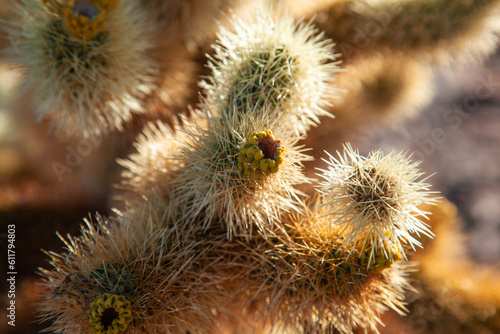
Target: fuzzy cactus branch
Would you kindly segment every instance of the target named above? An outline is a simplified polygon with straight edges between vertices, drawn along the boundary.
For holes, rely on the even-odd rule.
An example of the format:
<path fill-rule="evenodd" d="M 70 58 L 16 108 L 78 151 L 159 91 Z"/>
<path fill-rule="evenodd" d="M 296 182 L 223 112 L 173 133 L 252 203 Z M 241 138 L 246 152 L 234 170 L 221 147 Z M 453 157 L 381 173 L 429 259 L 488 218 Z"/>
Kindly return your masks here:
<path fill-rule="evenodd" d="M 364 1 L 337 1 L 332 3 L 329 8 L 317 16 L 318 26 L 331 38 L 336 41 L 339 50 L 343 55 L 343 59 L 350 61 L 359 56 L 366 56 L 372 53 L 387 50 L 431 61 L 447 61 L 452 58 L 463 61 L 480 60 L 495 50 L 499 28 L 500 2 L 495 0 L 458 0 L 454 1 L 436 0 L 405 0 L 401 1 L 389 0 L 375 1 L 368 0 Z"/>
<path fill-rule="evenodd" d="M 124 0 L 113 2 L 113 6 L 103 6 L 104 2 L 99 1 L 87 2 L 88 11 L 96 10 L 100 13 L 93 19 L 79 13 L 80 7 L 65 7 L 38 0 L 25 0 L 18 8 L 23 21 L 15 23 L 20 26 L 11 31 L 12 51 L 17 58 L 13 59 L 26 71 L 28 76 L 23 85 L 25 92 L 33 90 L 34 107 L 38 120 L 50 116 L 54 131 L 70 134 L 98 135 L 115 128 L 121 129 L 123 123 L 131 118 L 133 112 L 142 111 L 140 100 L 150 91 L 152 82 L 152 61 L 145 55 L 152 42 L 147 37 L 150 33 L 150 28 L 146 23 L 146 17 L 134 1 Z"/>

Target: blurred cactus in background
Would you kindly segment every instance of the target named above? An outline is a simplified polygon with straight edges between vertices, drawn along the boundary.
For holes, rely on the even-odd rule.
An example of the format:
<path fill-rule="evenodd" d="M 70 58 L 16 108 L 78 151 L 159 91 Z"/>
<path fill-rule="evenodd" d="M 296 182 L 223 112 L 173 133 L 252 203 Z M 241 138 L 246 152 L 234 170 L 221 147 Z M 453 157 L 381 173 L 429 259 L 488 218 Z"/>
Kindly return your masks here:
<path fill-rule="evenodd" d="M 492 333 L 499 330 L 500 293 L 492 271 L 469 280 L 493 287 L 491 299 L 482 289 L 463 289 L 452 277 L 469 275 L 474 265 L 452 249 L 460 239 L 453 207 L 433 189 L 410 153 L 374 151 L 365 157 L 348 142 L 370 127 L 395 127 L 404 119 L 414 115 L 432 99 L 431 67 L 453 61 L 478 62 L 495 50 L 500 16 L 500 1 L 461 0 L 450 3 L 442 0 L 293 1 L 193 0 L 138 1 L 132 0 L 18 0 L 10 17 L 1 21 L 8 36 L 1 54 L 20 72 L 20 96 L 26 99 L 25 105 L 48 130 L 47 136 L 71 149 L 66 157 L 67 165 L 51 164 L 60 182 L 77 182 L 62 177 L 77 167 L 86 169 L 85 182 L 100 175 L 104 203 L 101 213 L 90 214 L 78 236 L 60 236 L 66 246 L 64 252 L 47 251 L 52 269 L 40 268 L 44 284 L 38 311 L 48 330 L 58 333 L 323 333 L 384 332 L 382 323 L 393 332 L 419 332 Z M 407 312 L 425 312 L 425 303 L 439 303 L 440 315 L 426 318 L 425 328 L 405 320 Z M 97 143 L 89 149 L 109 164 L 86 167 L 81 143 Z M 83 157 L 72 165 L 71 140 L 79 141 L 76 151 Z"/>

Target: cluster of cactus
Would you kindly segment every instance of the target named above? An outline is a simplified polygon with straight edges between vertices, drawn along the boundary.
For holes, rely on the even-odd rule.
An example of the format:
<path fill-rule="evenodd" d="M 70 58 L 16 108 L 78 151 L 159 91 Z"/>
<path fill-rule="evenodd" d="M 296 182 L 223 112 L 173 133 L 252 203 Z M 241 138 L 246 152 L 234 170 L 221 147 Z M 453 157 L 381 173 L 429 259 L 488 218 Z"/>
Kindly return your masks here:
<path fill-rule="evenodd" d="M 212 72 L 200 84 L 202 97 L 189 116 L 180 116 L 169 125 L 160 121 L 148 123 L 134 145 L 138 152 L 118 161 L 125 168 L 115 194 L 115 215 L 87 220 L 80 236 L 63 238 L 69 252 L 62 254 L 48 252 L 54 270 L 42 270 L 48 290 L 40 307 L 44 319 L 52 321 L 51 330 L 63 333 L 214 333 L 222 330 L 224 321 L 243 324 L 242 315 L 256 321 L 236 333 L 263 331 L 289 333 L 350 333 L 356 328 L 377 332 L 381 313 L 389 308 L 403 314 L 405 292 L 410 286 L 406 279 L 414 265 L 408 260 L 423 236 L 432 237 L 422 206 L 436 202 L 416 163 L 402 153 L 373 152 L 365 158 L 347 143 L 338 158 L 328 156 L 325 169 L 317 169 L 321 182 L 306 175 L 303 164 L 312 160 L 302 142 L 317 148 L 333 145 L 323 138 L 339 136 L 379 117 L 383 121 L 394 117 L 394 103 L 415 104 L 399 97 L 415 89 L 414 79 L 404 73 L 387 73 L 388 63 L 420 73 L 434 61 L 474 48 L 479 58 L 491 50 L 492 31 L 486 21 L 489 11 L 499 7 L 499 1 L 458 1 L 450 7 L 443 1 L 374 1 L 332 1 L 292 14 L 293 2 L 251 8 L 241 0 L 185 1 L 83 0 L 23 0 L 19 10 L 20 22 L 9 29 L 16 58 L 29 71 L 24 84 L 32 96 L 38 117 L 49 117 L 56 132 L 94 136 L 121 128 L 135 113 L 146 115 L 162 100 L 165 106 L 184 104 L 185 96 L 164 97 L 175 78 L 169 64 L 168 42 L 179 46 L 180 58 L 217 26 L 217 39 L 207 65 Z M 390 13 L 390 22 L 366 45 L 349 54 L 345 44 L 358 39 L 350 34 L 367 22 L 381 22 L 383 13 Z M 428 19 L 427 9 L 446 8 L 445 28 L 438 27 L 439 14 L 428 24 L 441 32 L 435 35 L 421 27 L 420 17 Z M 330 38 L 306 21 L 297 21 L 292 15 L 310 15 L 315 7 L 316 23 Z M 172 12 L 194 15 L 182 22 Z M 469 42 L 483 33 L 490 38 L 477 43 Z M 221 14 L 229 9 L 235 10 L 229 20 Z M 443 40 L 451 41 L 446 47 L 434 48 Z M 339 111 L 338 120 L 331 117 L 329 110 Z M 339 58 L 345 63 L 349 71 L 341 71 Z M 237 15 L 242 8 L 250 13 Z M 419 103 L 426 98 L 416 94 Z"/>

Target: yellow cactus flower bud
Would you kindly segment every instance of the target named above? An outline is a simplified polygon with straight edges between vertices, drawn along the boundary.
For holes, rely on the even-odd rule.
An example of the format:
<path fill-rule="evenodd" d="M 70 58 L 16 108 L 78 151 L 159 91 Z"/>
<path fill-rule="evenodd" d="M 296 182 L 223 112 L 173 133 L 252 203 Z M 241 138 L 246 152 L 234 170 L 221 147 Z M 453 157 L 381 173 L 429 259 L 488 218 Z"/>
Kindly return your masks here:
<path fill-rule="evenodd" d="M 238 156 L 238 168 L 243 175 L 258 177 L 265 176 L 271 173 L 277 173 L 279 170 L 279 166 L 284 162 L 282 155 L 285 149 L 280 140 L 274 138 L 271 129 L 259 132 L 252 132 L 249 136 L 247 141 L 241 146 L 240 153 Z"/>
<path fill-rule="evenodd" d="M 269 160 L 270 159 L 262 159 L 264 160 L 260 160 L 259 164 L 259 168 L 264 172 L 266 172 L 268 168 Z"/>
<path fill-rule="evenodd" d="M 264 155 L 261 150 L 257 150 L 254 156 L 254 159 L 257 160 L 261 160 L 264 156 Z"/>
<path fill-rule="evenodd" d="M 109 1 L 89 0 L 73 0 L 75 1 L 70 1 L 66 8 L 62 8 L 62 15 L 66 24 L 66 28 L 70 36 L 77 38 L 82 38 L 86 40 L 93 40 L 101 31 L 104 25 L 107 12 L 113 7 L 117 5 L 118 1 L 114 1 L 113 3 L 109 3 Z"/>
<path fill-rule="evenodd" d="M 132 320 L 130 306 L 130 302 L 122 296 L 106 293 L 101 295 L 100 295 L 92 302 L 88 313 L 89 317 L 89 321 L 94 332 L 102 334 L 118 333 L 126 329 L 128 325 Z"/>

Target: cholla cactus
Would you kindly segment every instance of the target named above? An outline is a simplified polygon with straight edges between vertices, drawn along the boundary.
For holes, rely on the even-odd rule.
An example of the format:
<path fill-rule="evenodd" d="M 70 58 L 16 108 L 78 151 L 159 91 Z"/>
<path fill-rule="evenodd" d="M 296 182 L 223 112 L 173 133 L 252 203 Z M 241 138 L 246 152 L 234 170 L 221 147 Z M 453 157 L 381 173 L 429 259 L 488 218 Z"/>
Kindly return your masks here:
<path fill-rule="evenodd" d="M 339 43 L 342 54 L 348 59 L 388 49 L 398 52 L 410 54 L 411 57 L 421 57 L 431 61 L 448 61 L 451 57 L 463 61 L 479 60 L 494 51 L 497 38 L 500 3 L 496 0 L 457 0 L 452 2 L 440 0 L 427 1 L 415 0 L 396 1 L 392 0 L 375 0 L 355 1 L 333 1 L 324 8 L 323 15 L 318 15 L 318 22 L 327 35 Z"/>
<path fill-rule="evenodd" d="M 408 244 L 414 249 L 415 245 L 420 246 L 420 242 L 413 236 L 422 234 L 427 236 L 431 235 L 429 227 L 418 218 L 427 216 L 418 207 L 424 203 L 430 203 L 434 200 L 429 199 L 429 185 L 416 179 L 423 175 L 417 169 L 417 164 L 413 164 L 401 154 L 391 154 L 384 157 L 380 151 L 372 153 L 365 159 L 349 145 L 345 148 L 344 156 L 339 154 L 339 160 L 331 157 L 328 170 L 323 171 L 322 176 L 326 181 L 321 184 L 321 191 L 323 195 L 322 204 L 327 207 L 326 214 L 331 216 L 332 224 L 338 228 L 344 246 L 364 249 L 370 247 L 369 264 L 376 258 L 377 252 L 381 251 L 390 260 L 404 256 L 403 244 Z"/>
<path fill-rule="evenodd" d="M 349 72 L 336 82 L 339 64 L 333 50 L 333 43 L 309 23 L 298 23 L 288 14 L 274 14 L 264 5 L 256 15 L 240 18 L 234 13 L 227 27 L 220 23 L 218 38 L 208 65 L 212 73 L 199 84 L 204 95 L 189 117 L 181 115 L 172 128 L 160 121 L 148 123 L 135 143 L 136 152 L 118 162 L 124 167 L 113 216 L 87 221 L 79 238 L 66 237 L 67 254 L 49 253 L 54 270 L 42 270 L 48 288 L 40 307 L 45 319 L 53 321 L 51 329 L 61 333 L 211 333 L 223 331 L 219 319 L 234 319 L 236 311 L 262 320 L 262 328 L 293 333 L 351 333 L 357 328 L 377 333 L 381 315 L 387 308 L 405 314 L 404 295 L 410 287 L 406 277 L 415 265 L 408 261 L 423 236 L 433 237 L 429 226 L 419 219 L 428 215 L 420 206 L 435 204 L 429 187 L 417 166 L 402 154 L 375 152 L 364 158 L 348 144 L 338 159 L 331 157 L 320 174 L 321 182 L 307 177 L 302 164 L 313 159 L 299 141 L 315 136 L 326 108 L 340 89 L 349 87 Z M 242 1 L 208 1 L 191 13 L 201 20 L 166 20 L 177 12 L 188 13 L 199 1 L 70 0 L 24 0 L 20 12 L 27 29 L 13 32 L 14 49 L 30 72 L 27 88 L 34 88 L 41 115 L 51 114 L 56 128 L 82 127 L 87 136 L 118 127 L 138 110 L 163 94 L 166 83 L 171 84 L 165 60 L 176 54 L 166 44 L 184 45 L 176 56 L 181 59 L 210 34 L 214 17 L 203 17 L 200 7 L 219 10 L 235 6 Z M 353 89 L 340 107 L 346 110 L 359 96 L 360 106 L 378 100 L 382 115 L 394 115 L 384 94 L 377 95 L 379 84 L 385 80 L 393 87 L 403 82 L 398 96 L 393 88 L 386 89 L 393 101 L 404 101 L 412 80 L 399 73 L 389 74 L 385 54 L 365 56 L 363 60 L 344 55 L 353 73 Z M 349 38 L 349 28 L 357 24 L 347 15 L 355 7 L 359 16 L 371 18 L 362 2 L 332 1 L 325 23 L 328 36 Z M 400 69 L 411 67 L 417 75 L 425 72 L 425 66 L 413 58 L 406 58 L 403 42 L 401 55 L 390 54 Z M 450 11 L 462 14 L 468 4 L 463 0 Z M 403 2 L 415 10 L 429 8 L 416 1 Z M 393 45 L 381 36 L 377 44 Z M 354 113 L 352 119 L 363 117 L 363 113 Z M 342 18 L 336 27 L 332 17 Z M 409 19 L 398 12 L 397 20 Z M 159 41 L 161 33 L 166 33 L 165 41 Z M 364 73 L 364 67 L 377 69 Z"/>
<path fill-rule="evenodd" d="M 297 144 L 300 137 L 289 131 L 288 127 L 280 122 L 280 118 L 271 119 L 263 113 L 260 118 L 253 116 L 250 111 L 245 114 L 236 113 L 233 119 L 223 120 L 217 117 L 209 117 L 210 130 L 197 135 L 200 144 L 193 149 L 189 147 L 181 153 L 185 158 L 186 167 L 173 182 L 174 188 L 171 195 L 178 206 L 185 209 L 184 217 L 187 221 L 202 220 L 204 226 L 208 226 L 219 219 L 227 227 L 229 236 L 236 234 L 245 235 L 255 227 L 265 232 L 265 226 L 272 225 L 281 219 L 282 211 L 298 210 L 300 192 L 293 186 L 310 182 L 301 172 L 301 162 L 310 159 Z M 271 134 L 280 142 L 279 153 L 263 156 L 268 162 L 269 171 L 273 170 L 277 173 L 260 172 L 264 170 L 254 162 L 260 153 L 257 149 L 247 147 L 247 140 L 252 134 L 261 132 Z M 242 160 L 242 151 L 246 152 L 247 160 Z M 269 167 L 274 162 L 275 167 Z M 268 142 L 270 146 L 275 144 Z"/>
<path fill-rule="evenodd" d="M 272 238 L 264 239 L 256 235 L 244 250 L 244 265 L 242 271 L 251 272 L 248 278 L 242 274 L 244 282 L 242 295 L 247 295 L 257 304 L 260 316 L 270 319 L 275 328 L 285 328 L 292 333 L 297 332 L 325 333 L 338 331 L 342 333 L 349 333 L 354 328 L 359 327 L 376 331 L 376 324 L 379 320 L 379 311 L 389 308 L 401 313 L 404 309 L 402 301 L 407 284 L 405 278 L 408 267 L 407 263 L 388 264 L 384 256 L 380 256 L 380 266 L 373 264 L 369 267 L 366 259 L 366 251 L 350 250 L 341 247 L 341 243 L 335 238 L 338 234 L 334 227 L 328 224 L 328 219 L 318 211 L 304 209 L 303 213 L 288 220 L 287 233 L 279 232 Z"/>
<path fill-rule="evenodd" d="M 196 144 L 191 142 L 185 131 L 177 131 L 175 134 L 170 127 L 160 122 L 157 124 L 149 123 L 135 142 L 135 146 L 138 152 L 129 156 L 128 160 L 119 160 L 118 162 L 126 169 L 122 174 L 123 181 L 119 187 L 126 192 L 121 196 L 117 196 L 117 201 L 123 201 L 129 203 L 137 201 L 142 202 L 153 194 L 155 188 L 166 194 L 173 190 L 170 186 L 173 176 L 177 170 L 181 169 L 184 164 L 184 160 L 181 156 L 180 151 L 183 146 Z M 193 121 L 183 120 L 183 125 L 185 129 L 195 125 Z M 198 122 L 197 126 L 201 127 L 201 122 Z M 168 149 L 166 146 L 168 142 Z"/>
<path fill-rule="evenodd" d="M 133 112 L 141 111 L 141 100 L 151 89 L 153 64 L 145 53 L 151 46 L 148 36 L 151 32 L 144 13 L 133 0 L 108 1 L 104 0 L 79 0 L 66 2 L 33 0 L 24 0 L 18 10 L 22 19 L 17 28 L 12 30 L 11 38 L 16 61 L 28 72 L 24 87 L 25 91 L 34 90 L 34 110 L 38 119 L 49 117 L 56 132 L 79 133 L 94 135 L 116 128 L 122 128 L 122 123 L 130 118 Z"/>
<path fill-rule="evenodd" d="M 249 19 L 233 18 L 232 27 L 219 31 L 219 43 L 215 45 L 215 55 L 210 65 L 214 74 L 201 86 L 207 90 L 207 99 L 209 104 L 220 104 L 219 109 L 232 113 L 234 108 L 241 111 L 250 110 L 257 112 L 264 110 L 272 111 L 276 108 L 283 110 L 294 130 L 303 134 L 310 126 L 319 123 L 319 116 L 329 115 L 322 109 L 327 103 L 329 97 L 336 95 L 330 84 L 335 80 L 333 75 L 337 68 L 337 63 L 332 62 L 336 58 L 330 51 L 332 45 L 319 34 L 311 24 L 295 23 L 290 16 L 273 16 L 264 10 L 256 20 Z"/>
<path fill-rule="evenodd" d="M 131 169 L 125 172 L 125 183 L 131 185 L 142 197 L 148 197 L 151 192 L 159 188 L 165 199 L 166 206 L 174 205 L 181 214 L 181 219 L 189 223 L 201 220 L 201 224 L 207 228 L 216 221 L 223 222 L 229 236 L 236 234 L 247 235 L 255 226 L 262 231 L 279 220 L 283 211 L 298 210 L 300 192 L 292 186 L 310 182 L 301 172 L 301 162 L 311 158 L 302 153 L 302 148 L 296 144 L 300 137 L 289 131 L 288 126 L 279 123 L 279 118 L 271 119 L 264 113 L 258 118 L 249 113 L 245 114 L 237 113 L 230 119 L 222 120 L 208 111 L 205 118 L 198 122 L 207 123 L 207 128 L 199 127 L 187 122 L 177 136 L 169 136 L 168 131 L 153 137 L 149 131 L 144 134 L 150 136 L 140 144 L 140 154 L 133 157 L 133 161 L 121 162 Z M 279 149 L 281 156 L 272 156 L 275 167 L 270 167 L 271 162 L 267 164 L 269 171 L 274 169 L 275 173 L 259 172 L 256 164 L 252 166 L 251 158 L 241 161 L 241 152 L 247 150 L 246 139 L 255 131 L 272 134 L 288 149 Z M 161 155 L 150 155 L 154 151 L 169 144 L 164 139 L 172 139 L 172 150 L 162 151 Z M 155 156 L 154 164 L 159 168 L 148 168 L 152 165 L 146 161 Z M 181 146 L 177 147 L 177 137 L 186 138 Z M 143 173 L 144 166 L 152 172 Z M 252 149 L 253 157 L 258 153 L 256 149 Z"/>
<path fill-rule="evenodd" d="M 118 221 L 109 221 L 97 216 L 98 227 L 88 220 L 80 238 L 68 238 L 66 242 L 70 255 L 50 254 L 55 271 L 44 271 L 50 291 L 45 297 L 41 310 L 46 318 L 55 320 L 51 328 L 57 332 L 85 333 L 90 332 L 104 333 L 141 332 L 153 331 L 179 334 L 199 330 L 206 333 L 213 326 L 214 318 L 212 311 L 217 306 L 204 291 L 216 290 L 216 284 L 224 283 L 204 270 L 200 270 L 205 263 L 199 259 L 206 258 L 221 238 L 209 240 L 195 239 L 199 229 L 183 226 L 181 234 L 169 216 L 162 214 L 162 206 L 156 206 L 157 201 L 152 200 L 120 216 Z"/>

